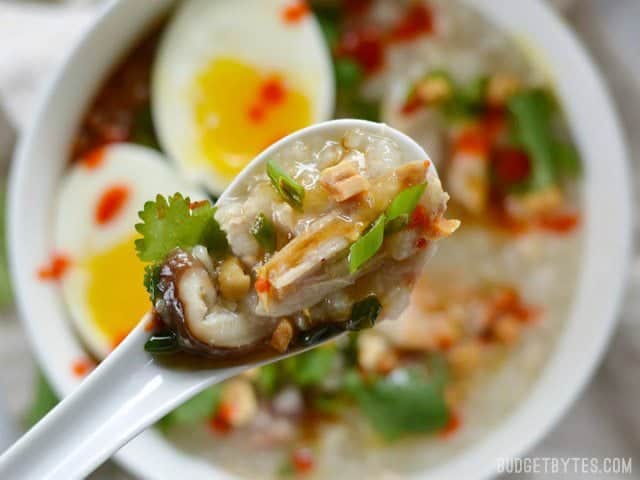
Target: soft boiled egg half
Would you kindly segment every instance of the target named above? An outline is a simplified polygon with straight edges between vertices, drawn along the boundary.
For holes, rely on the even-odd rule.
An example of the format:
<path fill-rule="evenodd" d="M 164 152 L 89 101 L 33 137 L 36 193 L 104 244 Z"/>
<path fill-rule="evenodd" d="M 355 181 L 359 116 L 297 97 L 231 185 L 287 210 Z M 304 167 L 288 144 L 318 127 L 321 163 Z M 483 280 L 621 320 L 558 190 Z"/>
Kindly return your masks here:
<path fill-rule="evenodd" d="M 211 193 L 218 195 L 252 158 L 278 139 L 308 125 L 329 119 L 333 113 L 334 97 L 334 78 L 330 54 L 318 23 L 303 0 L 186 0 L 179 5 L 162 38 L 152 73 L 152 106 L 154 121 L 162 147 L 190 179 L 203 183 Z"/>
<path fill-rule="evenodd" d="M 99 359 L 104 358 L 137 323 L 149 308 L 149 297 L 143 286 L 144 264 L 137 258 L 134 243 L 137 234 L 134 227 L 138 220 L 138 213 L 146 202 L 159 194 L 170 195 L 180 191 L 194 200 L 207 198 L 178 177 L 161 154 L 145 147 L 125 143 L 106 146 L 91 153 L 73 165 L 62 181 L 55 218 L 55 257 L 53 271 L 57 268 L 64 298 L 75 326 L 89 350 Z"/>

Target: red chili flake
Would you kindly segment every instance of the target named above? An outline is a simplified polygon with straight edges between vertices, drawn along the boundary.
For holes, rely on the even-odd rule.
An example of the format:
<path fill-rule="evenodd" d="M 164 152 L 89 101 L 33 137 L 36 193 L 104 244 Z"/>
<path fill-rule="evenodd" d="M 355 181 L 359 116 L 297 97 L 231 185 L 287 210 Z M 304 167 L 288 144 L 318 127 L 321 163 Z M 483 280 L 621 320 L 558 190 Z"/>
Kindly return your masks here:
<path fill-rule="evenodd" d="M 410 115 L 414 113 L 420 109 L 423 105 L 422 100 L 416 95 L 411 95 L 403 105 L 401 108 L 401 113 L 405 115 Z"/>
<path fill-rule="evenodd" d="M 260 95 L 261 99 L 265 104 L 274 105 L 281 104 L 285 99 L 287 91 L 281 78 L 277 77 L 272 77 L 265 80 L 260 89 Z"/>
<path fill-rule="evenodd" d="M 461 428 L 462 424 L 462 420 L 461 416 L 458 412 L 452 411 L 449 416 L 448 422 L 439 433 L 439 437 L 445 439 L 450 437 L 454 434 Z"/>
<path fill-rule="evenodd" d="M 427 246 L 427 242 L 426 238 L 422 237 L 421 237 L 417 239 L 415 243 L 415 247 L 419 249 L 425 249 Z"/>
<path fill-rule="evenodd" d="M 434 29 L 434 23 L 433 12 L 425 4 L 416 2 L 407 9 L 404 15 L 396 25 L 391 30 L 389 34 L 390 40 L 396 42 L 404 42 L 413 40 L 420 36 L 433 33 Z"/>
<path fill-rule="evenodd" d="M 190 210 L 194 210 L 200 207 L 207 205 L 209 202 L 206 200 L 199 200 L 201 201 L 197 201 L 191 202 L 189 206 Z"/>
<path fill-rule="evenodd" d="M 269 291 L 270 289 L 270 284 L 268 280 L 264 278 L 260 277 L 256 279 L 255 284 L 255 290 L 259 293 L 265 293 Z"/>
<path fill-rule="evenodd" d="M 296 448 L 292 453 L 292 464 L 296 473 L 300 474 L 304 474 L 309 473 L 314 469 L 314 459 L 313 454 L 311 450 L 307 448 Z"/>
<path fill-rule="evenodd" d="M 254 104 L 249 107 L 247 114 L 250 121 L 254 123 L 261 123 L 264 119 L 266 114 L 265 110 L 263 106 L 258 104 Z"/>
<path fill-rule="evenodd" d="M 82 357 L 74 361 L 71 366 L 74 376 L 79 377 L 83 377 L 87 375 L 91 371 L 94 369 L 96 365 L 94 361 L 86 357 Z"/>
<path fill-rule="evenodd" d="M 580 222 L 580 216 L 576 213 L 564 213 L 543 217 L 539 222 L 539 226 L 544 230 L 560 234 L 566 234 L 575 230 Z"/>
<path fill-rule="evenodd" d="M 427 159 L 427 160 L 424 161 L 423 164 L 425 168 L 425 169 L 429 169 L 431 165 L 431 161 Z"/>
<path fill-rule="evenodd" d="M 497 178 L 500 182 L 507 184 L 512 184 L 520 182 L 529 177 L 531 170 L 529 157 L 525 151 L 515 148 L 504 148 L 497 152 L 494 159 L 494 165 Z"/>
<path fill-rule="evenodd" d="M 98 167 L 104 160 L 105 148 L 104 146 L 93 149 L 82 157 L 81 162 L 86 168 L 90 169 L 94 169 Z"/>
<path fill-rule="evenodd" d="M 63 254 L 54 254 L 50 260 L 48 265 L 42 266 L 38 271 L 38 278 L 41 280 L 60 280 L 71 265 L 71 261 L 69 257 Z"/>
<path fill-rule="evenodd" d="M 474 126 L 465 129 L 457 138 L 454 145 L 454 151 L 457 153 L 467 153 L 482 156 L 487 156 L 490 148 L 488 139 L 485 133 L 481 128 Z"/>
<path fill-rule="evenodd" d="M 413 228 L 420 227 L 424 227 L 428 225 L 429 221 L 429 217 L 424 206 L 419 204 L 415 208 L 410 217 L 409 223 L 409 227 Z"/>
<path fill-rule="evenodd" d="M 385 55 L 384 47 L 381 33 L 375 27 L 366 27 L 359 30 L 354 30 L 344 33 L 337 48 L 337 55 L 351 58 L 359 64 L 366 73 L 370 74 L 376 72 L 384 65 Z"/>
<path fill-rule="evenodd" d="M 282 13 L 282 18 L 285 23 L 299 23 L 302 19 L 308 15 L 310 11 L 306 1 L 298 0 L 285 7 Z"/>
<path fill-rule="evenodd" d="M 230 405 L 222 403 L 220 406 L 215 416 L 210 420 L 209 425 L 212 430 L 216 433 L 221 434 L 227 434 L 231 431 L 233 427 L 230 420 L 233 412 L 233 407 Z"/>
<path fill-rule="evenodd" d="M 122 209 L 129 197 L 130 193 L 129 188 L 123 185 L 116 185 L 107 189 L 100 198 L 96 207 L 95 214 L 95 220 L 100 225 L 104 225 L 113 219 Z"/>

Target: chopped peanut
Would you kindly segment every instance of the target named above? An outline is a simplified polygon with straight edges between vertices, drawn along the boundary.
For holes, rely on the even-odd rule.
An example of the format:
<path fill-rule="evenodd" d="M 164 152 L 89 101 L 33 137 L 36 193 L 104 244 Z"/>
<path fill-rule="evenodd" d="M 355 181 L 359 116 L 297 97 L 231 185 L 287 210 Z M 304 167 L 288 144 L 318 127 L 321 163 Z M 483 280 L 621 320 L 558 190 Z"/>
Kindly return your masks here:
<path fill-rule="evenodd" d="M 434 226 L 435 234 L 439 237 L 445 237 L 449 236 L 455 232 L 459 228 L 461 224 L 460 220 L 454 219 L 450 219 L 440 218 L 436 220 Z"/>
<path fill-rule="evenodd" d="M 398 359 L 392 347 L 385 337 L 377 333 L 368 331 L 361 334 L 358 338 L 358 363 L 363 370 L 384 373 L 391 371 L 397 365 Z"/>
<path fill-rule="evenodd" d="M 500 73 L 492 76 L 489 81 L 487 87 L 487 97 L 488 103 L 494 106 L 501 106 L 505 105 L 509 98 L 519 90 L 521 86 L 520 80 L 515 76 L 510 74 Z"/>
<path fill-rule="evenodd" d="M 321 173 L 320 182 L 330 193 L 336 201 L 341 202 L 368 190 L 369 186 L 368 180 L 360 175 L 356 167 L 352 162 L 347 161 L 343 161 L 332 167 L 327 168 Z"/>
<path fill-rule="evenodd" d="M 228 257 L 223 263 L 220 268 L 219 277 L 219 283 L 221 292 L 224 297 L 231 300 L 239 300 L 243 298 L 249 290 L 250 284 L 250 278 L 243 270 L 237 257 Z"/>
<path fill-rule="evenodd" d="M 502 316 L 498 319 L 493 327 L 493 332 L 497 340 L 506 345 L 513 345 L 519 340 L 521 328 L 520 321 L 513 315 L 508 314 Z"/>
<path fill-rule="evenodd" d="M 253 387 L 249 381 L 243 378 L 238 377 L 224 383 L 221 395 L 221 406 L 227 409 L 227 414 L 225 419 L 232 427 L 239 427 L 248 424 L 255 416 L 258 409 L 258 405 L 255 393 Z"/>
<path fill-rule="evenodd" d="M 271 338 L 270 345 L 276 350 L 281 353 L 285 353 L 293 337 L 294 330 L 291 322 L 285 318 L 280 320 L 275 329 L 273 333 Z"/>
<path fill-rule="evenodd" d="M 437 77 L 429 78 L 419 83 L 416 88 L 416 94 L 422 101 L 428 104 L 438 103 L 447 99 L 451 96 L 452 92 L 450 83 L 445 78 Z"/>
<path fill-rule="evenodd" d="M 478 364 L 480 360 L 481 349 L 479 343 L 475 341 L 469 340 L 460 343 L 452 347 L 448 353 L 448 360 L 454 372 L 458 376 L 464 376 L 467 374 L 472 372 Z"/>

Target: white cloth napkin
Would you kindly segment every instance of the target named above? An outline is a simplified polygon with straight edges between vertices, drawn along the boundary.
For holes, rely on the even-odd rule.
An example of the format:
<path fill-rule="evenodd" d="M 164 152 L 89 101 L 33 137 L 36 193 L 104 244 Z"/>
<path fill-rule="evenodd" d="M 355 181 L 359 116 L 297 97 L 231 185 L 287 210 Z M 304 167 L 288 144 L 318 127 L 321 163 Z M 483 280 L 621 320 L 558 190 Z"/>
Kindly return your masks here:
<path fill-rule="evenodd" d="M 636 255 L 632 264 L 629 290 L 622 314 L 621 324 L 604 362 L 594 379 L 571 411 L 539 445 L 527 454 L 531 457 L 634 457 L 636 473 L 619 478 L 640 478 L 640 415 L 638 411 L 640 396 L 640 327 L 638 319 L 640 308 L 640 258 Z M 61 61 L 71 45 L 96 15 L 96 5 L 87 5 L 70 7 L 9 3 L 0 1 L 0 107 L 4 107 L 14 125 L 21 129 L 31 121 L 38 92 L 51 72 Z M 635 168 L 640 159 L 640 136 L 635 133 L 640 126 L 640 0 L 582 0 L 571 11 L 568 17 L 592 52 L 605 73 L 619 106 L 627 131 Z M 32 363 L 23 334 L 13 314 L 1 314 L 0 319 L 0 336 L 12 338 L 0 347 L 0 385 L 8 396 L 9 411 L 15 415 L 26 405 L 31 394 L 31 383 L 27 381 Z M 126 478 L 111 465 L 100 472 L 100 478 Z M 516 478 L 541 479 L 547 475 L 512 475 Z M 566 9 L 576 2 L 570 0 L 554 0 Z M 577 473 L 561 477 L 568 479 L 585 478 Z M 634 175 L 634 187 L 639 185 L 637 171 Z M 0 143 L 3 137 L 2 125 L 0 121 Z M 2 430 L 2 415 L 0 411 L 0 430 Z M 605 478 L 618 478 L 613 474 Z"/>

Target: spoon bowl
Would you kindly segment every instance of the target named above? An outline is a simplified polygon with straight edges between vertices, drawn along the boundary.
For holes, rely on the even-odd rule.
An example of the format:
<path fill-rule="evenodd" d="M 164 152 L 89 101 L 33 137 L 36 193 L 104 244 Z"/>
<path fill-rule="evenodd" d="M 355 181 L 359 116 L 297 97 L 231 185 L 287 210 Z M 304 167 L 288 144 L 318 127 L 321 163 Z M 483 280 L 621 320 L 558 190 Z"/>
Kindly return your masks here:
<path fill-rule="evenodd" d="M 176 368 L 144 351 L 144 345 L 149 335 L 147 326 L 152 322 L 151 314 L 147 314 L 117 348 L 66 398 L 0 458 L 0 478 L 77 478 L 84 477 L 140 432 L 154 423 L 179 405 L 209 386 L 251 369 L 301 353 L 339 336 L 330 330 L 311 345 L 295 348 L 282 354 L 212 368 L 205 362 L 202 368 Z M 279 149 L 294 142 L 318 137 L 325 138 L 338 137 L 350 130 L 358 129 L 390 138 L 396 142 L 405 159 L 429 159 L 423 149 L 409 137 L 386 125 L 360 120 L 345 119 L 325 122 L 298 131 L 280 140 L 259 154 L 238 176 L 221 196 L 221 200 L 239 193 L 247 181 L 255 176 Z"/>

